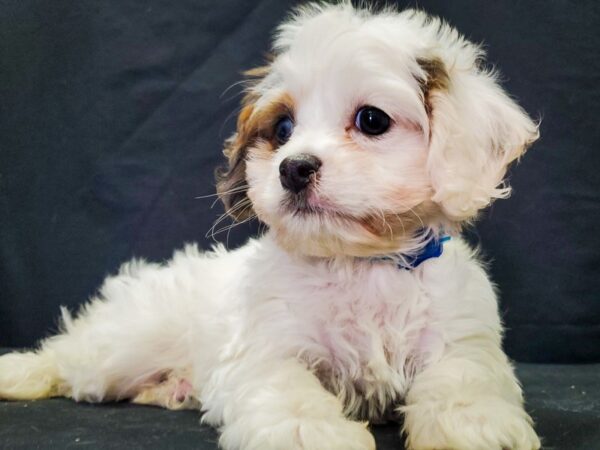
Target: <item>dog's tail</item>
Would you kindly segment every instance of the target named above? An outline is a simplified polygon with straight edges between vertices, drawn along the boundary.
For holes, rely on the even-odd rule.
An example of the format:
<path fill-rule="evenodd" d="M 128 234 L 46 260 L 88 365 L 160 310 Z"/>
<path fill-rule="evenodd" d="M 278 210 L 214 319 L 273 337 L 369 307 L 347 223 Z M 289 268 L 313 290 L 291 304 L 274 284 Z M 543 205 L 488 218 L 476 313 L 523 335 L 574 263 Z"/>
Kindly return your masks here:
<path fill-rule="evenodd" d="M 31 400 L 63 395 L 60 391 L 60 381 L 58 368 L 52 353 L 41 350 L 36 352 L 15 352 L 0 356 L 0 399 L 11 400 Z"/>

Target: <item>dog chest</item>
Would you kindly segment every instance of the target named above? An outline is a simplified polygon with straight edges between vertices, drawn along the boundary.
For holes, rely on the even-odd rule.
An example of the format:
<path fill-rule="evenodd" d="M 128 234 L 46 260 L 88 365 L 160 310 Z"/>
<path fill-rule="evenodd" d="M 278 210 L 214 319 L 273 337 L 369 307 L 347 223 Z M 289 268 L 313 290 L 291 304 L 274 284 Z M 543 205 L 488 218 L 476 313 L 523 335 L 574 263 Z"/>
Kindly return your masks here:
<path fill-rule="evenodd" d="M 317 266 L 280 277 L 278 286 L 270 286 L 278 291 L 277 295 L 270 297 L 281 313 L 280 320 L 275 322 L 278 345 L 286 345 L 316 373 L 326 387 L 340 396 L 347 406 L 348 412 L 358 416 L 379 417 L 391 403 L 402 397 L 414 372 L 420 364 L 420 349 L 428 333 L 429 301 L 416 277 L 384 263 L 342 271 L 327 271 Z"/>

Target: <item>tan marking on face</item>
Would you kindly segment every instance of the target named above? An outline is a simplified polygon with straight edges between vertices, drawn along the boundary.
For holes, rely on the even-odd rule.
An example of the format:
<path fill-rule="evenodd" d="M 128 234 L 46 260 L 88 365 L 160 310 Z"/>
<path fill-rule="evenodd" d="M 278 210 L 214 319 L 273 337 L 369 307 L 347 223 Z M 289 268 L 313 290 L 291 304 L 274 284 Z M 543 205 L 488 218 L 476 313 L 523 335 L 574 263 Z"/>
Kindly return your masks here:
<path fill-rule="evenodd" d="M 292 97 L 288 93 L 283 93 L 259 109 L 255 109 L 249 118 L 248 125 L 254 132 L 256 137 L 270 141 L 274 149 L 277 148 L 278 144 L 275 138 L 274 129 L 279 119 L 288 116 L 293 119 L 294 115 L 294 107 L 295 103 Z"/>
<path fill-rule="evenodd" d="M 246 189 L 242 187 L 247 184 L 246 175 L 246 160 L 251 152 L 253 156 L 265 157 L 268 150 L 271 154 L 278 145 L 274 135 L 274 128 L 278 120 L 285 115 L 293 116 L 294 102 L 290 94 L 283 94 L 259 108 L 257 107 L 258 95 L 253 92 L 249 92 L 242 101 L 242 108 L 238 117 L 236 133 L 226 141 L 224 153 L 228 160 L 228 168 L 217 172 L 217 190 L 229 214 L 237 220 L 244 220 L 251 216 L 254 212 Z M 264 68 L 260 68 L 258 72 L 263 73 Z"/>

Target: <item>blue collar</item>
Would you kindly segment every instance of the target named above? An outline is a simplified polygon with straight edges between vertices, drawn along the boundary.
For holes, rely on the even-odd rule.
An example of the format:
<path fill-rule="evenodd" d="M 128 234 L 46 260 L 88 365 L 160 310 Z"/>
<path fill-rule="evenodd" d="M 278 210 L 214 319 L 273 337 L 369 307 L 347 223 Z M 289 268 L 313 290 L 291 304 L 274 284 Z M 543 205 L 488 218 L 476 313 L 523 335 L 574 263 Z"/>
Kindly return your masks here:
<path fill-rule="evenodd" d="M 417 267 L 426 260 L 439 257 L 443 252 L 443 243 L 452 239 L 447 235 L 439 237 L 435 237 L 429 240 L 429 242 L 421 249 L 419 253 L 411 255 L 396 254 L 376 257 L 371 258 L 371 260 L 382 261 L 391 261 L 395 263 L 399 269 L 411 270 Z"/>

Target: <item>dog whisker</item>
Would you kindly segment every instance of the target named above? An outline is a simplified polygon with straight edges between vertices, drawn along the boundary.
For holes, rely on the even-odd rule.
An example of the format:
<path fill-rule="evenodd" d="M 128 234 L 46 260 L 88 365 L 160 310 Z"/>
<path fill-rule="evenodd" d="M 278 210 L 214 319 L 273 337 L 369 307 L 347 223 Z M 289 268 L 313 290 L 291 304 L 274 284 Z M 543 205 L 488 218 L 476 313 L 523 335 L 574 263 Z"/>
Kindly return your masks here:
<path fill-rule="evenodd" d="M 246 184 L 241 186 L 237 186 L 229 190 L 225 191 L 221 193 L 216 193 L 210 194 L 194 197 L 194 199 L 204 199 L 214 197 L 218 197 L 238 192 L 240 192 L 249 188 L 249 185 Z"/>
<path fill-rule="evenodd" d="M 244 86 L 251 85 L 253 84 L 253 80 L 243 79 L 229 85 L 220 95 L 219 98 L 223 98 L 223 96 L 227 94 L 230 90 L 238 86 Z M 242 94 L 245 90 L 243 89 L 235 96 Z"/>
<path fill-rule="evenodd" d="M 217 230 L 216 231 L 216 227 L 222 222 L 227 219 L 231 219 L 231 214 L 238 212 L 244 212 L 252 207 L 251 201 L 247 198 L 239 202 L 228 211 L 219 216 L 207 233 L 205 237 L 210 237 L 214 239 L 216 234 L 224 230 L 225 228 Z M 249 218 L 243 221 L 238 222 L 234 222 L 234 225 L 243 223 L 250 219 L 254 217 L 254 215 Z"/>

